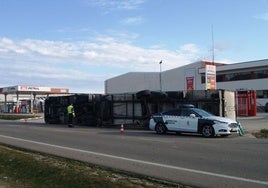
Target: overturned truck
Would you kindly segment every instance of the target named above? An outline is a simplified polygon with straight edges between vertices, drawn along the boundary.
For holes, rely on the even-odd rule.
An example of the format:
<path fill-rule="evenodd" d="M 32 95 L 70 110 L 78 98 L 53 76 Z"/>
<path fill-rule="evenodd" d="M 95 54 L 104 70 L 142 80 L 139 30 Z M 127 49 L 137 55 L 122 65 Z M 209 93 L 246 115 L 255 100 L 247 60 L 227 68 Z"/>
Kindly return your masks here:
<path fill-rule="evenodd" d="M 44 114 L 45 122 L 51 124 L 66 124 L 68 119 L 66 108 L 71 102 L 74 106 L 75 114 L 74 123 L 79 125 L 92 126 L 114 126 L 123 124 L 128 126 L 132 126 L 138 128 L 148 128 L 149 120 L 152 114 L 174 108 L 181 104 L 193 104 L 195 107 L 203 109 L 215 115 L 229 118 L 234 120 L 236 119 L 235 104 L 235 92 L 226 90 L 216 90 L 212 91 L 206 90 L 182 91 L 171 91 L 163 92 L 145 90 L 135 93 L 111 94 L 106 95 L 98 94 L 75 94 L 67 96 L 52 96 L 47 98 L 45 102 L 45 109 Z"/>

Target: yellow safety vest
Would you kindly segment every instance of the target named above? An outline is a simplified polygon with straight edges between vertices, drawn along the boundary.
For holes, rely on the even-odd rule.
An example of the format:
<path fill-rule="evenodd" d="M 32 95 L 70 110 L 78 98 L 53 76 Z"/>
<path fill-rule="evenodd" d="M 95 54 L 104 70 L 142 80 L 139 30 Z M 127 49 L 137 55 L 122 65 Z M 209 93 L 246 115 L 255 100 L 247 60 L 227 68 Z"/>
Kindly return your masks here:
<path fill-rule="evenodd" d="M 73 105 L 69 105 L 67 108 L 68 115 L 69 114 L 75 113 L 74 112 L 74 110 Z"/>

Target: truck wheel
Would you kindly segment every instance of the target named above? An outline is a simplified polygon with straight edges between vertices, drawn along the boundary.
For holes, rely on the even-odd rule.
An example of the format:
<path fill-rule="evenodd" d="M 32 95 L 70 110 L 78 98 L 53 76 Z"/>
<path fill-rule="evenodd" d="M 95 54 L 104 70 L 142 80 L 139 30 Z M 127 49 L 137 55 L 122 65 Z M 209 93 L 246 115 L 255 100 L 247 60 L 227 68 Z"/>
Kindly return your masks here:
<path fill-rule="evenodd" d="M 173 91 L 169 91 L 167 92 L 166 92 L 168 96 L 169 97 L 175 99 L 182 99 L 183 97 L 183 92 Z"/>
<path fill-rule="evenodd" d="M 155 129 L 156 133 L 159 134 L 165 134 L 166 132 L 166 128 L 164 124 L 165 123 L 157 123 Z"/>
<path fill-rule="evenodd" d="M 209 137 L 213 137 L 215 133 L 214 130 L 214 128 L 212 126 L 208 125 L 204 125 L 202 128 L 202 135 L 207 138 Z"/>
<path fill-rule="evenodd" d="M 152 90 L 151 95 L 150 97 L 155 100 L 159 100 L 164 99 L 168 96 L 167 95 L 165 92 L 161 92 L 153 91 Z"/>
<path fill-rule="evenodd" d="M 150 90 L 143 90 L 138 92 L 137 91 L 136 96 L 138 99 L 144 97 L 150 96 L 151 92 Z"/>

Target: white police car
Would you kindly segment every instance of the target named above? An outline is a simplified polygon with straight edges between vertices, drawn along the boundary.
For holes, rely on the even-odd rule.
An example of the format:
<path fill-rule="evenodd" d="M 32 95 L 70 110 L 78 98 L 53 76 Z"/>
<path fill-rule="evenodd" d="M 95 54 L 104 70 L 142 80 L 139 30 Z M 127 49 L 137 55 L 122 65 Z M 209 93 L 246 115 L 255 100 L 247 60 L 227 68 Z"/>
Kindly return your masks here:
<path fill-rule="evenodd" d="M 197 133 L 201 134 L 205 137 L 212 137 L 216 135 L 227 136 L 233 134 L 238 134 L 239 128 L 237 122 L 230 119 L 217 116 L 215 116 L 201 109 L 197 108 L 187 107 L 189 108 L 179 108 L 170 110 L 165 112 L 154 114 L 150 120 L 149 126 L 151 130 L 155 130 L 157 134 L 164 134 L 167 132 L 178 132 Z"/>

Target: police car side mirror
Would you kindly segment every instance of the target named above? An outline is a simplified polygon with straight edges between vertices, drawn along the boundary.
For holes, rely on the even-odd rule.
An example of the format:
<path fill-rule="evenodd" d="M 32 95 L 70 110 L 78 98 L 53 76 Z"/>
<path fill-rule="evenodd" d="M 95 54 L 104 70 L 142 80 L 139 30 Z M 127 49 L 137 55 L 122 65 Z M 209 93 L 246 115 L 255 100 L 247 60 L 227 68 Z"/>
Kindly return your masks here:
<path fill-rule="evenodd" d="M 194 114 L 190 114 L 190 117 L 195 118 L 197 116 Z"/>

